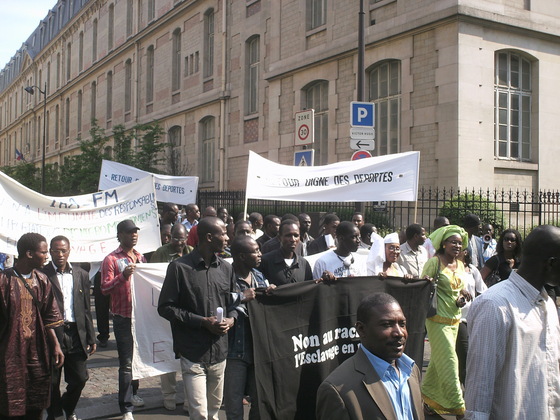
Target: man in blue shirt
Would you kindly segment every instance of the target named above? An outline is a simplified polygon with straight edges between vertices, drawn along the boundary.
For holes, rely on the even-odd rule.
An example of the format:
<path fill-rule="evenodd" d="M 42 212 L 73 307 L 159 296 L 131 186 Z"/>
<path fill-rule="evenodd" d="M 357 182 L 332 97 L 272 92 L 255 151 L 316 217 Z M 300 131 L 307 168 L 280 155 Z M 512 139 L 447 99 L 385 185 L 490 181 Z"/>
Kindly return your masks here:
<path fill-rule="evenodd" d="M 420 388 L 420 372 L 414 361 L 403 353 L 407 338 L 406 319 L 398 302 L 392 296 L 385 293 L 377 293 L 365 297 L 358 306 L 356 328 L 361 340 L 361 345 L 356 354 L 347 360 L 331 373 L 318 388 L 316 413 L 318 420 L 367 419 L 365 418 L 406 420 L 424 419 Z"/>

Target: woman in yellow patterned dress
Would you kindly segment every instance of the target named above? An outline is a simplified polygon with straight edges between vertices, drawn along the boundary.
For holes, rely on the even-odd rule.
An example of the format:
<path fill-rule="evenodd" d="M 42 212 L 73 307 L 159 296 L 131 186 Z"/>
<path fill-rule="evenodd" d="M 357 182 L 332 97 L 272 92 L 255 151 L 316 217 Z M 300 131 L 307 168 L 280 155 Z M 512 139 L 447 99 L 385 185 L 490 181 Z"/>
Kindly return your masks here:
<path fill-rule="evenodd" d="M 431 348 L 431 358 L 422 383 L 422 393 L 427 414 L 449 414 L 456 415 L 458 419 L 464 418 L 465 406 L 459 378 L 458 360 L 455 349 L 457 335 L 461 314 L 460 308 L 468 301 L 473 299 L 465 289 L 464 275 L 465 271 L 463 264 L 458 258 L 460 253 L 468 244 L 468 235 L 460 226 L 450 225 L 438 229 L 430 235 L 430 240 L 437 251 L 436 255 L 425 264 L 422 275 L 437 280 L 437 314 L 426 320 L 426 326 Z"/>

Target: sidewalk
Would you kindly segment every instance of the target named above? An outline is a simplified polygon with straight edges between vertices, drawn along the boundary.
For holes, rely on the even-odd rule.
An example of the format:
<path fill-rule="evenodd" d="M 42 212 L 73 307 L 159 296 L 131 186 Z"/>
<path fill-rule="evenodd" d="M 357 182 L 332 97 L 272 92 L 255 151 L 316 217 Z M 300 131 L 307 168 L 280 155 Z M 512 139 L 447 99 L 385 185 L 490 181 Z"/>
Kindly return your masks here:
<path fill-rule="evenodd" d="M 80 419 L 97 419 L 120 418 L 118 403 L 118 358 L 115 340 L 111 339 L 108 343 L 108 347 L 104 348 L 98 347 L 97 351 L 88 361 L 89 378 L 76 409 L 76 413 Z M 145 400 L 145 408 L 160 408 L 165 411 L 161 394 L 159 377 L 154 377 L 141 380 L 138 394 Z M 177 387 L 178 393 L 177 400 L 179 404 L 183 402 L 183 387 L 179 375 Z M 176 413 L 168 412 L 175 415 L 182 414 L 182 406 L 178 406 Z"/>

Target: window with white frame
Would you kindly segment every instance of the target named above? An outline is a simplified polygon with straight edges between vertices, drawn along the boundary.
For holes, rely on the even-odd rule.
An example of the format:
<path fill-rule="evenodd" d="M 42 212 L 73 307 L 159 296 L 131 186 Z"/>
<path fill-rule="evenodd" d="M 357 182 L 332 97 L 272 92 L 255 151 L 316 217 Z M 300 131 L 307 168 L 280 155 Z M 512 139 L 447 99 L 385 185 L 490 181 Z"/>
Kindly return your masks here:
<path fill-rule="evenodd" d="M 82 30 L 79 35 L 79 49 L 78 66 L 78 70 L 80 73 L 83 69 L 83 59 L 84 39 L 84 34 Z"/>
<path fill-rule="evenodd" d="M 314 130 L 315 138 L 313 146 L 315 153 L 314 157 L 315 165 L 323 165 L 328 163 L 328 88 L 329 86 L 328 81 L 321 80 L 310 83 L 303 90 L 304 93 L 303 97 L 303 109 L 314 109 Z"/>
<path fill-rule="evenodd" d="M 96 111 L 97 101 L 96 103 L 97 97 L 97 84 L 94 80 L 91 85 L 90 109 L 90 119 L 92 120 L 96 119 Z"/>
<path fill-rule="evenodd" d="M 215 157 L 215 117 L 205 117 L 200 123 L 200 138 L 201 142 L 200 165 L 199 173 L 200 173 L 201 182 L 210 182 L 214 181 Z"/>
<path fill-rule="evenodd" d="M 132 104 L 132 64 L 129 58 L 125 63 L 125 102 L 124 106 L 125 112 L 130 112 Z"/>
<path fill-rule="evenodd" d="M 307 0 L 307 29 L 310 30 L 322 26 L 326 24 L 327 10 L 327 0 Z"/>
<path fill-rule="evenodd" d="M 112 119 L 113 91 L 113 74 L 111 71 L 107 73 L 106 84 L 106 120 L 109 121 Z"/>
<path fill-rule="evenodd" d="M 94 19 L 92 26 L 92 60 L 94 63 L 97 59 L 97 52 L 98 32 L 98 20 Z"/>
<path fill-rule="evenodd" d="M 78 91 L 77 102 L 77 131 L 78 135 L 80 135 L 82 130 L 82 112 L 83 102 L 82 104 L 83 98 L 82 91 L 80 90 Z"/>
<path fill-rule="evenodd" d="M 258 112 L 258 88 L 259 84 L 260 48 L 260 36 L 254 36 L 247 41 L 247 73 L 246 96 L 246 114 L 248 115 L 253 114 Z"/>
<path fill-rule="evenodd" d="M 154 49 L 153 44 L 147 48 L 146 63 L 147 67 L 146 86 L 146 101 L 148 104 L 153 102 L 154 84 Z"/>
<path fill-rule="evenodd" d="M 114 4 L 109 5 L 108 16 L 108 46 L 108 50 L 112 50 L 114 45 L 114 18 L 115 14 L 114 9 Z"/>
<path fill-rule="evenodd" d="M 399 149 L 400 131 L 400 113 L 401 89 L 400 62 L 396 60 L 391 60 L 373 66 L 368 72 L 369 92 L 369 100 L 375 104 L 375 128 L 376 132 L 375 149 L 373 153 L 377 156 L 398 153 Z"/>
<path fill-rule="evenodd" d="M 518 53 L 506 51 L 500 51 L 496 53 L 495 64 L 495 154 L 497 158 L 526 161 L 531 159 L 531 106 L 532 98 L 531 75 L 531 62 Z"/>
<path fill-rule="evenodd" d="M 214 54 L 214 10 L 210 9 L 205 13 L 204 18 L 204 43 L 205 51 L 204 60 L 203 77 L 207 78 L 213 76 Z"/>
<path fill-rule="evenodd" d="M 174 30 L 172 37 L 172 65 L 171 63 L 172 71 L 172 91 L 174 92 L 180 89 L 181 73 L 181 30 L 178 28 Z"/>

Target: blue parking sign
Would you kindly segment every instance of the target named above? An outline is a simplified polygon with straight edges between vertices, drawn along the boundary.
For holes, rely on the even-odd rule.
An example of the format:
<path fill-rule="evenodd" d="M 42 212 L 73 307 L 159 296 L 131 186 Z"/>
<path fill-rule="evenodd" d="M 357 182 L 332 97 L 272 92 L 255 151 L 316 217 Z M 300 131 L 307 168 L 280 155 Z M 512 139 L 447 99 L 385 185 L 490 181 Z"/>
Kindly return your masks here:
<path fill-rule="evenodd" d="M 365 102 L 357 102 L 353 101 L 351 104 L 351 127 L 375 127 L 375 108 L 373 103 Z"/>

